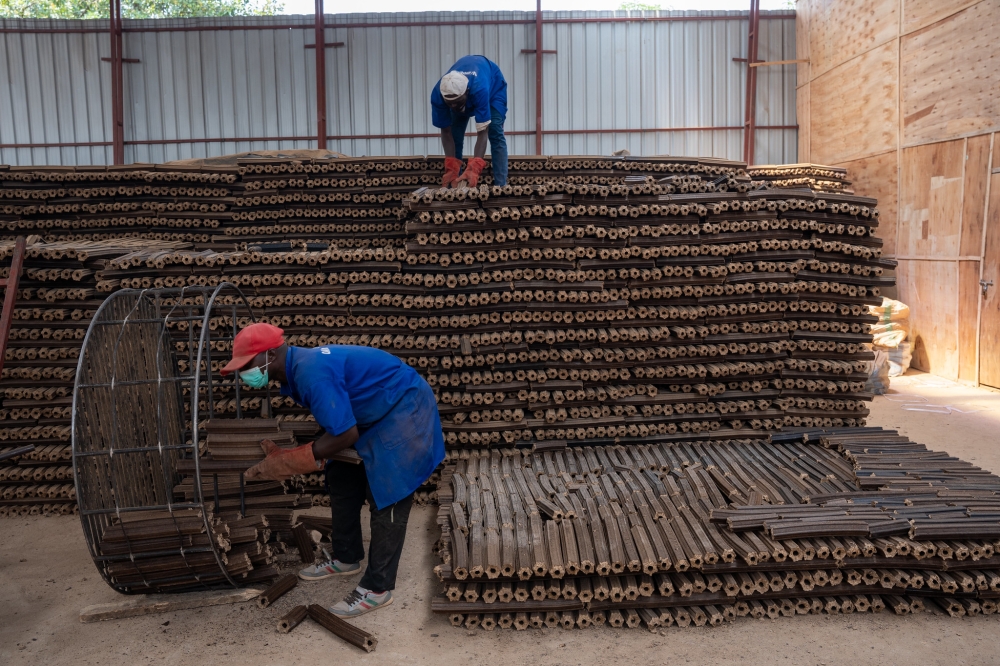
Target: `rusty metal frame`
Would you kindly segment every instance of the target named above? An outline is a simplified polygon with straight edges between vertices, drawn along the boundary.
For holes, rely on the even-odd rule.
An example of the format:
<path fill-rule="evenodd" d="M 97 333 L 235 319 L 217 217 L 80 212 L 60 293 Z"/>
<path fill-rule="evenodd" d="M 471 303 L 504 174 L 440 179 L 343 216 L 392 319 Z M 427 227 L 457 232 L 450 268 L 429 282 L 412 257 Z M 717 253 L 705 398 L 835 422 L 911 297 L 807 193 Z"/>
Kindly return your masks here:
<path fill-rule="evenodd" d="M 121 0 L 109 0 L 110 5 L 109 9 L 110 43 L 112 127 L 113 149 L 113 163 L 117 165 L 124 164 L 124 127 L 123 123 L 124 111 L 123 66 L 123 48 L 121 6 Z"/>
<path fill-rule="evenodd" d="M 743 159 L 749 167 L 754 160 L 756 121 L 757 77 L 758 67 L 753 66 L 758 60 L 759 30 L 760 13 L 759 0 L 750 0 L 750 8 L 748 26 L 748 42 L 746 84 L 744 136 L 743 147 Z"/>
<path fill-rule="evenodd" d="M 543 66 L 543 31 L 542 0 L 537 0 L 535 20 L 536 32 L 536 39 L 535 43 L 536 51 L 535 55 L 536 95 L 535 104 L 536 108 L 535 133 L 536 154 L 542 154 L 543 129 L 542 118 L 542 88 Z"/>
<path fill-rule="evenodd" d="M 324 0 L 315 0 L 315 40 L 314 44 L 316 61 L 315 66 L 317 114 L 317 149 L 327 149 L 327 107 L 326 84 L 326 58 Z"/>
<path fill-rule="evenodd" d="M 26 246 L 26 239 L 23 235 L 16 238 L 8 277 L 0 279 L 0 284 L 5 290 L 2 313 L 0 311 L 0 373 L 4 366 L 6 349 L 12 323 L 20 277 L 22 272 Z"/>

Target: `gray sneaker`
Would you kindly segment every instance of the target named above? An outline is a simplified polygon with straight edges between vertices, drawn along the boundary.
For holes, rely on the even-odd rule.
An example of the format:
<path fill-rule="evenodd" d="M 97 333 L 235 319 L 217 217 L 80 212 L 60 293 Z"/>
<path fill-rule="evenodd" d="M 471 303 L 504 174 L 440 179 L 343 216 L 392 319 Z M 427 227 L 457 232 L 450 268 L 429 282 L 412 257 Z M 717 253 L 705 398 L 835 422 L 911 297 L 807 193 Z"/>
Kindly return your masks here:
<path fill-rule="evenodd" d="M 380 593 L 358 587 L 343 600 L 330 608 L 330 612 L 342 618 L 356 617 L 378 609 L 391 604 L 393 600 L 391 590 Z"/>
<path fill-rule="evenodd" d="M 341 562 L 333 558 L 324 550 L 323 552 L 326 557 L 324 561 L 317 562 L 299 571 L 298 575 L 301 579 L 311 581 L 324 579 L 332 576 L 347 575 L 360 571 L 360 563 L 356 563 L 350 564 Z"/>

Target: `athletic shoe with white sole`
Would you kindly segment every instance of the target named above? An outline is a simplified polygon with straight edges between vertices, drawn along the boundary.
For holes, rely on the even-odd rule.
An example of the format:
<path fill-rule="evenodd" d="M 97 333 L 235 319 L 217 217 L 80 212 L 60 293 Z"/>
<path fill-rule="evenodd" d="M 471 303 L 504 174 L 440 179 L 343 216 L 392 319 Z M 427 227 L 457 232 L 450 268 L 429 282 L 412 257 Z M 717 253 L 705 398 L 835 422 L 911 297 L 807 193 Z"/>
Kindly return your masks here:
<path fill-rule="evenodd" d="M 341 562 L 333 558 L 324 549 L 325 560 L 314 564 L 299 571 L 298 575 L 301 579 L 311 581 L 319 580 L 334 576 L 347 575 L 355 573 L 360 570 L 360 563 L 356 563 L 350 564 Z"/>
<path fill-rule="evenodd" d="M 330 608 L 330 612 L 342 618 L 356 617 L 378 609 L 391 604 L 393 600 L 391 590 L 380 593 L 358 587 L 343 600 Z"/>

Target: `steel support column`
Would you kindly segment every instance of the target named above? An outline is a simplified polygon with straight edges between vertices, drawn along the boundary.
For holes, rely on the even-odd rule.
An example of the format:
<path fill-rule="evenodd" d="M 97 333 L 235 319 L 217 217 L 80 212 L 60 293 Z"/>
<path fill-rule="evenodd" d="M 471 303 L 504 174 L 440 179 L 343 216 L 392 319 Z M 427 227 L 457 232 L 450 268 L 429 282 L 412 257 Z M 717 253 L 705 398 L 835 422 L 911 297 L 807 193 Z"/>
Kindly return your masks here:
<path fill-rule="evenodd" d="M 754 147 L 756 124 L 755 111 L 756 113 L 757 75 L 758 67 L 752 65 L 758 61 L 759 25 L 759 0 L 751 0 L 749 18 L 746 85 L 745 114 L 743 152 L 743 159 L 749 166 L 754 160 Z"/>
<path fill-rule="evenodd" d="M 536 101 L 535 138 L 535 154 L 542 155 L 542 131 L 543 127 L 542 120 L 542 87 L 543 65 L 543 39 L 542 4 L 541 0 L 537 0 L 535 21 L 536 31 L 535 49 L 536 61 L 535 71 L 536 77 Z"/>
<path fill-rule="evenodd" d="M 111 88 L 113 163 L 117 165 L 124 164 L 124 129 L 123 125 L 124 109 L 123 70 L 123 52 L 122 29 L 121 0 L 109 0 L 110 36 L 111 55 L 110 59 L 111 71 Z"/>
<path fill-rule="evenodd" d="M 317 120 L 317 149 L 327 149 L 327 108 L 325 63 L 326 59 L 325 52 L 325 35 L 324 0 L 315 0 L 315 36 L 316 74 Z"/>

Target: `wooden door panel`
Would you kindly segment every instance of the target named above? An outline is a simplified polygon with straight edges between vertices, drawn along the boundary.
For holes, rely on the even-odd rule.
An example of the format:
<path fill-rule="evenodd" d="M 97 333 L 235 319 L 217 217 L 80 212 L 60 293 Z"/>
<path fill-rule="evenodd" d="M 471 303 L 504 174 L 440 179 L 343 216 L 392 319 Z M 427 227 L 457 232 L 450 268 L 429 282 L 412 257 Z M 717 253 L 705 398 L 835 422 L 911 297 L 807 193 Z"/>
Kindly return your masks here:
<path fill-rule="evenodd" d="M 986 297 L 982 303 L 980 338 L 980 383 L 991 387 L 1000 388 L 1000 173 L 993 173 L 991 177 L 989 207 L 987 221 L 985 252 L 983 258 L 983 280 L 992 281 L 993 285 L 988 288 Z"/>

